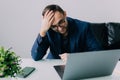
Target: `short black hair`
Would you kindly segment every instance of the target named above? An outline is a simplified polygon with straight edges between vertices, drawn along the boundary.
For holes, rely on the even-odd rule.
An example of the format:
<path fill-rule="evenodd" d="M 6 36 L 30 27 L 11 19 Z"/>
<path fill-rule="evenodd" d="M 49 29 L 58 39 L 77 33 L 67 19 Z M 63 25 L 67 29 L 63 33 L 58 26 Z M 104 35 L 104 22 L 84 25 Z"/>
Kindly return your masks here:
<path fill-rule="evenodd" d="M 58 11 L 63 14 L 64 14 L 64 11 L 60 6 L 54 4 L 46 6 L 42 13 L 43 17 L 44 15 L 46 12 L 46 11 L 51 10 L 54 12 Z"/>

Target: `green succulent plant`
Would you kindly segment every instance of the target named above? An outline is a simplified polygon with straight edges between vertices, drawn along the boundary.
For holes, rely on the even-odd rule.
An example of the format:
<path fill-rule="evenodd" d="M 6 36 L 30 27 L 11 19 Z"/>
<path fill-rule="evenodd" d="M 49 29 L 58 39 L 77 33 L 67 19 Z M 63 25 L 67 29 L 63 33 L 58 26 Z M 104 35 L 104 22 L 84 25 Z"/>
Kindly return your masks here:
<path fill-rule="evenodd" d="M 8 76 L 12 77 L 16 77 L 17 73 L 19 73 L 21 70 L 20 64 L 21 60 L 20 57 L 15 54 L 15 52 L 11 51 L 10 52 L 11 48 L 7 49 L 7 51 L 4 47 L 0 47 L 0 77 L 8 77 Z"/>

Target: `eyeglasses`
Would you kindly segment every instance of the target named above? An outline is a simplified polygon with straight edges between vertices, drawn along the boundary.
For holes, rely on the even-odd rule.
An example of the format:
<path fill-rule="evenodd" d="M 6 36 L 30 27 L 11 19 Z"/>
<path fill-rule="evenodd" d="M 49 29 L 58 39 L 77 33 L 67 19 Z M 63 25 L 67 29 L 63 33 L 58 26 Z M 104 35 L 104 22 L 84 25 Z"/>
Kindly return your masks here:
<path fill-rule="evenodd" d="M 57 25 L 53 25 L 50 27 L 54 30 L 57 30 L 58 27 L 60 27 L 64 26 L 65 21 L 65 17 L 64 19 L 61 19 L 58 23 Z"/>

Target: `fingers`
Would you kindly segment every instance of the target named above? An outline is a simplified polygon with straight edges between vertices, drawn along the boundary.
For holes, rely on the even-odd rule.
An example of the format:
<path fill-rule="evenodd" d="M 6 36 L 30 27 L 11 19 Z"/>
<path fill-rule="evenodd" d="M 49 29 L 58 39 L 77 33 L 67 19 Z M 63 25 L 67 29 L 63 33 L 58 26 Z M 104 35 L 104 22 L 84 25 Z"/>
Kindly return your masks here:
<path fill-rule="evenodd" d="M 49 10 L 45 13 L 44 18 L 47 18 L 48 20 L 48 21 L 52 22 L 54 17 L 54 12 L 51 10 L 50 12 Z"/>
<path fill-rule="evenodd" d="M 69 54 L 66 53 L 59 55 L 64 62 L 66 63 L 68 55 Z"/>

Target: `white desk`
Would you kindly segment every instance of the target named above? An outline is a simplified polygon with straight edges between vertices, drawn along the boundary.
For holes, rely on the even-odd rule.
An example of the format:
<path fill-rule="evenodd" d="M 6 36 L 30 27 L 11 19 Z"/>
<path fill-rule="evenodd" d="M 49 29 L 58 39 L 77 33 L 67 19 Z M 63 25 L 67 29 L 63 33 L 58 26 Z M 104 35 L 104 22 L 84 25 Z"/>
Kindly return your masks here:
<path fill-rule="evenodd" d="M 17 79 L 18 80 L 61 80 L 59 76 L 53 67 L 53 65 L 64 64 L 62 61 L 62 60 L 57 59 L 55 60 L 46 60 L 34 61 L 31 59 L 22 59 L 22 61 L 21 66 L 24 67 L 29 66 L 37 68 L 36 69 L 34 72 L 27 77 L 25 78 L 17 78 Z M 119 61 L 112 75 L 108 76 L 95 78 L 85 79 L 86 80 L 120 80 L 120 63 Z M 12 80 L 16 80 L 16 79 L 12 79 Z"/>

